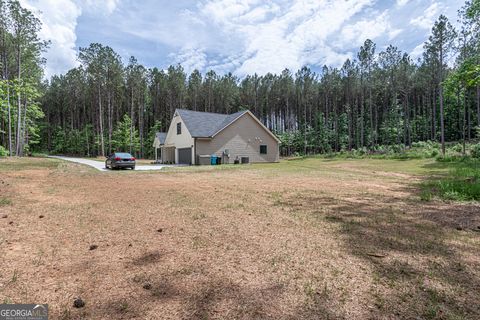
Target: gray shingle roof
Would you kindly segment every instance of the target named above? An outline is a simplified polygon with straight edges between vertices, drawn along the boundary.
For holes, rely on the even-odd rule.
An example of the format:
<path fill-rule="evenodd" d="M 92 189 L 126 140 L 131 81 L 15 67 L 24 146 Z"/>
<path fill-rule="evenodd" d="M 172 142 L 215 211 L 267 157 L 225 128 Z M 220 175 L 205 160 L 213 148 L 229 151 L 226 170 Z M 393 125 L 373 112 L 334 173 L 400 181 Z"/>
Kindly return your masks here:
<path fill-rule="evenodd" d="M 203 112 L 194 111 L 181 109 L 177 109 L 178 114 L 179 114 L 188 130 L 193 137 L 200 137 L 202 138 L 211 137 L 234 121 L 235 120 L 242 115 L 248 111 L 246 110 L 241 111 L 229 115 L 223 114 Z"/>
<path fill-rule="evenodd" d="M 156 136 L 159 140 L 161 145 L 163 145 L 165 142 L 166 137 L 167 133 L 165 132 L 158 132 L 157 131 Z"/>

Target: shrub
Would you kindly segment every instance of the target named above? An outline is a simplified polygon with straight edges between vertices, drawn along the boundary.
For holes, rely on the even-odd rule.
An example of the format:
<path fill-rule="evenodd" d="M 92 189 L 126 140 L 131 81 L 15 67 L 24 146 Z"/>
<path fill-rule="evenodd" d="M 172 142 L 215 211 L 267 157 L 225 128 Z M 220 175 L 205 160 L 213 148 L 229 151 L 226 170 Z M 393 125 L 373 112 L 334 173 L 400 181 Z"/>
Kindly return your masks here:
<path fill-rule="evenodd" d="M 462 153 L 463 151 L 463 145 L 461 144 L 456 144 L 456 145 L 452 147 L 452 150 L 458 153 Z"/>
<path fill-rule="evenodd" d="M 392 145 L 388 147 L 390 153 L 399 153 L 404 152 L 405 148 L 405 146 L 401 144 L 395 144 L 397 145 Z"/>
<path fill-rule="evenodd" d="M 473 145 L 471 149 L 471 154 L 472 158 L 479 159 L 480 159 L 480 143 Z"/>
<path fill-rule="evenodd" d="M 360 149 L 356 150 L 356 155 L 361 156 L 366 155 L 368 153 L 368 149 L 365 147 L 361 147 L 363 148 L 358 148 Z"/>
<path fill-rule="evenodd" d="M 2 146 L 0 146 L 0 157 L 4 157 L 8 156 L 8 151 Z"/>

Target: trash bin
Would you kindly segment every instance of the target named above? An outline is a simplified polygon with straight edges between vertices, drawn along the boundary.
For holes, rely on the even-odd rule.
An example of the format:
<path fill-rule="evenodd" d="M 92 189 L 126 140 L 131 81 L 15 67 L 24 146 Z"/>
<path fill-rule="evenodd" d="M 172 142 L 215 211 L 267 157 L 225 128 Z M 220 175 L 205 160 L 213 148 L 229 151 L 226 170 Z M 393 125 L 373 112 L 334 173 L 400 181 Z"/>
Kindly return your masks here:
<path fill-rule="evenodd" d="M 221 157 L 217 157 L 216 162 L 217 165 L 221 165 L 222 163 L 222 158 Z"/>
<path fill-rule="evenodd" d="M 217 163 L 217 156 L 215 155 L 211 155 L 211 165 L 216 165 Z"/>

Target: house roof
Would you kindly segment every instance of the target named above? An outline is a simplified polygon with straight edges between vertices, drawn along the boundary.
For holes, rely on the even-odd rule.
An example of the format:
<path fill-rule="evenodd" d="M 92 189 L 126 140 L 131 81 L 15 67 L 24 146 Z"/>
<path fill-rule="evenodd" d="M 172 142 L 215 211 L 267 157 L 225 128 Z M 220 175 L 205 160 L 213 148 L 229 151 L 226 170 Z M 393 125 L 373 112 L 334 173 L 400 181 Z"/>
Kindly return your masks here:
<path fill-rule="evenodd" d="M 217 133 L 222 130 L 244 114 L 248 112 L 248 110 L 240 111 L 229 115 L 225 114 L 212 113 L 206 112 L 201 112 L 182 109 L 176 109 L 177 113 L 179 114 L 192 137 L 203 138 L 208 138 L 212 137 Z"/>
<path fill-rule="evenodd" d="M 157 132 L 156 134 L 156 138 L 159 140 L 160 144 L 161 145 L 162 145 L 166 142 L 165 141 L 167 134 L 166 132 Z"/>

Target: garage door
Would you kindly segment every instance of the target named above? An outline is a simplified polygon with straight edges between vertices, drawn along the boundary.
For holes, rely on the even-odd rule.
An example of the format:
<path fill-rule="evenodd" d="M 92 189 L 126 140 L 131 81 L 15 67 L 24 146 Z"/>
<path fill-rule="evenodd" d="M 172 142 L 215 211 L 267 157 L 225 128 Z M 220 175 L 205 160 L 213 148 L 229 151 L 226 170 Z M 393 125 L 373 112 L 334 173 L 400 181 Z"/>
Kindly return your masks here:
<path fill-rule="evenodd" d="M 192 154 L 192 148 L 181 148 L 179 149 L 178 150 L 178 163 L 181 164 L 191 164 Z"/>

